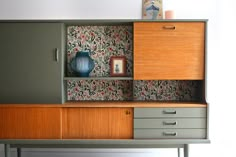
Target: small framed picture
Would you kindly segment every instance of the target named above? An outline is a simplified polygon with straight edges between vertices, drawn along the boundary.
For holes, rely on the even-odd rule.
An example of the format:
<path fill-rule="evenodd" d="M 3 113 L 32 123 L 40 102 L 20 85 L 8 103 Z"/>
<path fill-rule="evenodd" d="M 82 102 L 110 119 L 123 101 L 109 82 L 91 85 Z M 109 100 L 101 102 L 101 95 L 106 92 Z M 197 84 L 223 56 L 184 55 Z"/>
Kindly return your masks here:
<path fill-rule="evenodd" d="M 110 75 L 113 76 L 126 76 L 126 57 L 124 56 L 111 56 L 110 59 Z"/>
<path fill-rule="evenodd" d="M 159 19 L 163 19 L 163 13 L 162 4 L 162 0 L 143 0 L 143 5 L 142 10 L 143 8 L 142 15 L 143 19 L 150 19 L 154 20 Z"/>

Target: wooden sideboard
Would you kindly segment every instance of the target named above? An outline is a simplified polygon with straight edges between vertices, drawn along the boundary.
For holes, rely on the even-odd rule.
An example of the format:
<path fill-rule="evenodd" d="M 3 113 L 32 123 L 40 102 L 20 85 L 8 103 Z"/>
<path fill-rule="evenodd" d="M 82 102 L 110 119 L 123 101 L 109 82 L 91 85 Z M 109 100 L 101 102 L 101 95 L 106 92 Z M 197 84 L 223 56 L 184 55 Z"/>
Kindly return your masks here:
<path fill-rule="evenodd" d="M 209 105 L 206 101 L 206 62 L 207 20 L 160 20 L 156 21 L 146 20 L 80 20 L 8 21 L 0 21 L 0 70 L 2 74 L 0 81 L 0 142 L 5 144 L 5 156 L 9 157 L 10 147 L 20 147 L 36 146 L 66 147 L 123 148 L 147 148 L 170 147 L 184 148 L 185 156 L 188 157 L 188 144 L 195 143 L 209 143 Z M 83 78 L 74 75 L 69 66 L 72 57 L 82 48 L 95 52 L 91 56 L 95 62 L 95 67 L 91 77 Z M 109 77 L 109 57 L 113 55 L 125 55 L 127 59 L 127 77 Z"/>

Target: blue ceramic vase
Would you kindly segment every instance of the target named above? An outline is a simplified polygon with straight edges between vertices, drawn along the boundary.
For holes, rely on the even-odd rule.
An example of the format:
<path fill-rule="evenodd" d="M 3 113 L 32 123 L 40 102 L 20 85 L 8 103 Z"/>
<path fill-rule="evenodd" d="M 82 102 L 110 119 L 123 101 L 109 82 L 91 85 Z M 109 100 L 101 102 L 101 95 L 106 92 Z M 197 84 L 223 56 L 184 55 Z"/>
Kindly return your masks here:
<path fill-rule="evenodd" d="M 93 61 L 89 55 L 89 52 L 78 51 L 76 55 L 72 60 L 70 64 L 71 68 L 76 74 L 77 76 L 82 77 L 89 77 L 89 73 L 93 70 L 94 66 L 95 66 Z"/>

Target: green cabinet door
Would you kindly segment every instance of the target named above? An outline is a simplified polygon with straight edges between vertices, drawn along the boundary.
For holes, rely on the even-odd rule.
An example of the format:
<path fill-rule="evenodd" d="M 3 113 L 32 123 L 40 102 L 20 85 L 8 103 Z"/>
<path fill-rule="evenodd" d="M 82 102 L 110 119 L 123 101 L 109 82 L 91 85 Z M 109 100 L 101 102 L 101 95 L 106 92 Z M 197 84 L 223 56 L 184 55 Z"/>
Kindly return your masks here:
<path fill-rule="evenodd" d="M 62 103 L 62 57 L 63 47 L 64 26 L 60 23 L 0 23 L 0 104 L 19 103 L 25 104 L 36 103 Z"/>

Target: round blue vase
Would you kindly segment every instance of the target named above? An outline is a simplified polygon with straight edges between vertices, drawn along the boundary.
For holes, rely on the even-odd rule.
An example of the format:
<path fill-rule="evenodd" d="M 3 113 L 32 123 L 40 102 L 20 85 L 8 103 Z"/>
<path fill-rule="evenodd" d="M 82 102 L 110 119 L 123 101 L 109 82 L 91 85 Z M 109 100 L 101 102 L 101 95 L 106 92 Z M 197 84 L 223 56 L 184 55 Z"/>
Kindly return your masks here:
<path fill-rule="evenodd" d="M 95 66 L 93 61 L 89 55 L 89 52 L 85 52 L 79 51 L 76 55 L 72 60 L 70 64 L 70 65 L 72 69 L 76 74 L 77 76 L 82 77 L 89 77 L 89 73 L 93 70 L 94 66 Z"/>

